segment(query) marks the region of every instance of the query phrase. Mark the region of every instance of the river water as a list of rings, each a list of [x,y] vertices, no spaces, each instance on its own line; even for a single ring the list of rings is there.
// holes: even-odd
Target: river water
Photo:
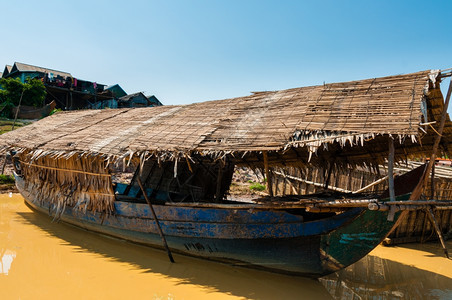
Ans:
[[[21,195],[0,195],[0,299],[166,299],[356,299],[452,299],[452,260],[446,259],[437,243],[396,247],[379,247],[359,262],[342,271],[317,280],[276,274],[226,265],[174,254],[176,263],[170,264],[165,252],[99,235],[61,223],[53,223],[50,217],[30,210],[24,203]],[[448,242],[449,249],[452,249],[452,242]]]

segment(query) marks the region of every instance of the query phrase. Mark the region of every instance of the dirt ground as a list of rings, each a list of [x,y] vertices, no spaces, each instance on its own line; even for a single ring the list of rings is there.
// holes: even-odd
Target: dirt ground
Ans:
[[[257,184],[265,187],[264,177],[258,171],[257,173],[252,170],[248,168],[242,167],[237,167],[234,172],[231,185],[229,190],[229,194],[234,195],[267,195],[265,190],[261,191],[252,188]]]

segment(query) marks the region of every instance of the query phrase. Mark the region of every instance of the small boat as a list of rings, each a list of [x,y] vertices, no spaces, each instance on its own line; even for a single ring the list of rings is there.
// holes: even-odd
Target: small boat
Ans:
[[[52,102],[40,108],[32,106],[23,106],[25,105],[11,107],[11,110],[14,117],[17,113],[17,118],[22,119],[40,119],[49,116],[52,111],[56,106],[56,102],[53,100]]]
[[[424,155],[428,152],[436,153],[439,137],[452,138],[452,123],[444,118],[447,109],[438,84],[443,75],[440,71],[423,71],[410,74],[271,92],[259,92],[246,97],[186,105],[62,112],[0,137],[1,149],[12,153],[16,175],[16,184],[28,205],[59,220],[90,230],[142,244],[167,249],[171,261],[173,252],[244,266],[297,275],[319,277],[341,269],[361,259],[382,241],[404,215],[404,210],[417,209],[424,181],[429,172],[430,165],[394,178],[389,169],[389,190],[371,194],[345,194],[329,193],[275,197],[272,188],[272,167],[322,166],[327,171],[324,175],[325,188],[329,186],[330,173],[360,166],[373,168],[387,161],[389,168],[409,156]],[[264,175],[267,182],[267,195],[244,202],[227,196],[237,166],[246,166]],[[131,176],[123,182],[117,181],[125,172]],[[427,207],[443,204],[430,202]],[[435,122],[443,124],[434,129]]]

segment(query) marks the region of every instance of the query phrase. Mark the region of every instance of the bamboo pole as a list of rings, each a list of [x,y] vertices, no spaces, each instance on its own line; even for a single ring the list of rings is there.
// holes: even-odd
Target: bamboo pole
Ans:
[[[381,203],[375,202],[373,203],[369,203],[368,208],[369,210],[376,211],[388,211],[392,208],[394,208],[396,212],[399,211],[413,211],[425,209],[431,209],[432,205],[428,204],[406,204],[388,205],[388,203]],[[452,206],[450,204],[449,206],[445,205],[443,206],[435,206],[435,210],[442,210],[440,211],[448,210],[452,210]]]
[[[268,155],[267,151],[263,151],[263,155],[264,163],[265,173],[267,180],[267,186],[269,195],[272,197],[274,196],[272,184],[272,180],[269,168],[268,161]]]
[[[394,157],[395,155],[394,142],[392,138],[389,138],[389,147],[388,166],[388,173],[389,185],[389,189],[390,201],[395,201],[394,179]]]
[[[328,171],[326,181],[325,179],[324,189],[328,189],[329,184],[334,165],[334,162],[330,164]]]
[[[275,171],[274,173],[276,174],[284,177],[290,179],[303,183],[307,185],[311,185],[319,187],[324,187],[324,184],[311,181],[300,178],[294,176],[288,175],[286,175],[280,172]],[[347,193],[351,193],[351,191],[349,190],[336,187],[328,185],[326,188],[330,190]]]
[[[427,211],[429,217],[431,222],[435,229],[440,240],[442,247],[447,258],[449,259],[449,256],[447,248],[441,231],[436,221],[435,217],[431,208],[428,208]]]
[[[216,202],[220,202],[222,199],[222,195],[221,191],[223,175],[223,163],[221,160],[220,163],[218,165],[218,171],[216,187]]]
[[[418,184],[413,191],[409,199],[410,200],[419,200],[420,197],[424,189],[426,181],[436,159],[436,153],[440,142],[444,127],[447,115],[447,110],[449,105],[450,99],[452,92],[452,76],[449,85],[448,90],[445,101],[441,118],[440,126],[438,131],[438,135],[435,138],[431,156],[429,163],[420,179]],[[408,215],[408,211],[403,211],[399,217],[397,221],[391,230],[388,235],[392,233],[402,222],[406,217]]]
[[[389,178],[388,174],[387,176],[384,176],[384,177],[377,180],[362,188],[358,190],[352,192],[352,194],[356,194],[364,191],[382,182],[383,182]]]
[[[433,164],[431,172],[431,199],[434,199],[435,185],[434,187],[435,183],[435,164]]]
[[[166,239],[164,235],[162,230],[155,212],[152,204],[146,193],[141,181],[140,176],[137,177],[137,182],[144,196],[144,197],[150,208],[156,224],[163,244],[166,250],[171,263],[175,262],[172,255],[170,250],[167,244]]]
[[[436,159],[436,155],[439,145],[447,116],[447,111],[449,104],[452,91],[452,76],[450,81],[448,90],[442,114],[438,134],[435,139],[429,163],[418,185],[417,185],[410,198],[410,200],[417,200],[420,196],[423,191],[424,187],[434,163]]]
[[[390,201],[395,201],[394,177],[394,158],[395,154],[394,143],[393,139],[390,136],[389,141],[389,146],[388,165],[388,169],[389,189]],[[387,220],[393,222],[396,210],[394,206],[392,206],[388,214]]]

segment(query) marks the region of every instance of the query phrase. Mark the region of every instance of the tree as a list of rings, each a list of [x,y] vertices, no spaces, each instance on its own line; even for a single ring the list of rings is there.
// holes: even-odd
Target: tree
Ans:
[[[20,99],[22,95],[21,105],[40,107],[44,105],[44,101],[46,96],[46,90],[44,84],[38,79],[33,79],[27,78],[25,83],[22,83],[19,78],[0,78],[0,101],[1,115],[7,117],[11,117],[11,107],[19,105]]]

